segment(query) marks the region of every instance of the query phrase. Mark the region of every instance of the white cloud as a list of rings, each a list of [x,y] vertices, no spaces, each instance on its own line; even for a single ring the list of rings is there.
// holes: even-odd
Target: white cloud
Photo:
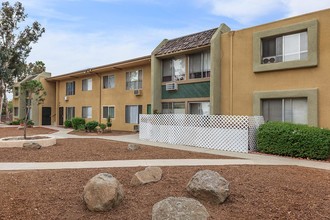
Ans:
[[[28,61],[33,62],[37,60],[42,60],[46,65],[47,71],[51,72],[53,76],[96,66],[108,64],[151,54],[152,50],[165,38],[170,38],[180,36],[191,32],[191,30],[173,30],[145,28],[140,27],[139,30],[117,30],[113,32],[85,33],[85,34],[69,32],[70,31],[50,30],[45,33],[36,45],[34,45]],[[144,33],[142,34],[135,34],[137,33]]]
[[[269,13],[278,11],[282,5],[280,1],[276,0],[230,0],[231,1],[225,0],[197,0],[200,6],[204,7],[208,7],[214,15],[223,16],[237,21],[243,24],[248,24],[252,22],[261,17],[269,15]]]
[[[330,8],[330,1],[328,0],[321,0],[317,1],[313,0],[305,0],[303,1],[299,0],[282,0],[283,3],[286,7],[288,11],[287,16],[289,17],[307,13],[324,9]]]
[[[261,20],[266,17],[280,17],[284,18],[297,15],[328,8],[330,7],[330,0],[321,0],[317,1],[313,0],[270,0],[227,0],[196,0],[200,7],[209,8],[211,13],[218,16],[223,16],[237,21],[242,24],[246,25],[250,25]]]

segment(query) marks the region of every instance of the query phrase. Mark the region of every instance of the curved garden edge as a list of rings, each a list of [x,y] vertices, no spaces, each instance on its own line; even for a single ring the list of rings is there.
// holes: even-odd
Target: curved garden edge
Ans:
[[[52,137],[36,135],[32,136],[29,136],[30,139],[17,140],[18,137],[9,137],[1,138],[0,141],[0,148],[6,148],[19,147],[23,147],[23,144],[26,143],[37,143],[43,147],[45,147],[52,146],[56,144],[56,138]],[[35,139],[32,138],[35,137],[39,137]],[[44,138],[39,138],[42,137]],[[13,140],[10,140],[11,139]]]

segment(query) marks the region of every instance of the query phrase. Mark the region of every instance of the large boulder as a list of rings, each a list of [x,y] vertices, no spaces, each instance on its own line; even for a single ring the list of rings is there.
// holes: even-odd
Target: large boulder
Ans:
[[[110,174],[106,173],[100,173],[89,180],[84,188],[83,197],[84,202],[86,203],[87,207],[90,211],[97,211],[95,212],[104,211],[108,211],[119,205],[123,199],[124,195],[123,188],[119,181]]]
[[[209,216],[209,214],[206,209],[200,202],[196,200],[191,198],[177,197],[169,197],[155,204],[154,205],[152,209],[152,220],[176,219],[179,220],[206,220]]]
[[[23,144],[23,149],[28,150],[37,150],[41,148],[41,145],[37,143],[33,142],[27,142]]]
[[[189,193],[193,196],[199,199],[209,201],[218,204],[222,203],[226,200],[229,195],[230,191],[229,190],[229,182],[219,174],[216,172],[209,170],[204,170],[197,172],[191,179],[186,188]]]
[[[146,167],[145,170],[137,172],[132,178],[131,181],[131,185],[134,186],[142,185],[153,182],[158,182],[162,177],[162,171],[160,167]]]

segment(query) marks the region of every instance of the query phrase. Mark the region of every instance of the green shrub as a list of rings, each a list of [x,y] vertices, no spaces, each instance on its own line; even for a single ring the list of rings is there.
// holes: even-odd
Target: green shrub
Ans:
[[[80,127],[80,125],[85,125],[86,121],[85,123],[85,119],[78,117],[74,117],[76,118],[72,118],[71,123],[72,121],[72,127],[76,130],[78,130],[78,127]]]
[[[84,124],[80,124],[76,130],[81,131],[85,131],[86,129],[86,128]]]
[[[70,120],[66,120],[64,123],[65,128],[72,128],[72,121]]]
[[[104,131],[106,128],[107,127],[106,124],[102,123],[100,123],[99,126],[102,131]]]
[[[21,120],[16,120],[14,121],[13,121],[9,124],[12,125],[20,125]]]
[[[89,121],[91,122],[87,122],[85,126],[86,130],[90,132],[96,130],[94,129],[98,126],[98,122],[96,121]]]
[[[28,126],[33,126],[34,124],[35,123],[31,120],[28,120],[27,123]]]
[[[330,154],[330,130],[314,127],[310,127],[306,125],[301,125],[289,123],[277,122],[269,122],[260,126],[258,130],[257,137],[257,150],[261,152],[266,153],[278,155],[313,159],[324,160],[328,158]]]

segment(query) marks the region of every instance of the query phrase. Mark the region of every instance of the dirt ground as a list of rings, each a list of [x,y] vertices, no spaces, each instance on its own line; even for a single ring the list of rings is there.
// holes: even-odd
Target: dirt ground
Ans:
[[[224,204],[216,205],[201,201],[211,215],[210,219],[329,219],[330,213],[330,171],[321,170],[291,166],[206,166],[184,167],[162,167],[163,176],[160,182],[132,188],[129,184],[134,173],[144,169],[144,167],[124,168],[62,170],[24,171],[9,172],[0,170],[0,219],[91,219],[140,220],[151,219],[151,213],[153,204],[170,196],[177,196],[192,197],[186,193],[185,188],[191,177],[199,170],[208,169],[216,171],[229,181],[231,194]],[[219,156],[195,153],[144,146],[140,150],[128,152],[126,143],[95,139],[59,139],[57,145],[36,151],[24,151],[18,148],[6,149],[0,149],[0,162],[35,161],[61,161],[94,160],[136,159],[169,158],[219,158]],[[89,179],[101,172],[111,173],[124,185],[125,197],[122,203],[112,211],[104,213],[95,213],[88,211],[82,199],[83,188]],[[9,134],[11,129],[1,129],[0,135]],[[41,134],[32,129],[35,134]],[[38,132],[52,132],[47,130]]]
[[[0,138],[6,137],[17,136],[23,136],[24,132],[24,130],[23,129],[19,130],[18,131],[17,126],[12,126],[14,127],[1,127],[0,130]],[[49,134],[57,132],[57,130],[50,129],[46,128],[38,127],[34,127],[32,128],[27,128],[27,136],[29,136],[41,134]]]

